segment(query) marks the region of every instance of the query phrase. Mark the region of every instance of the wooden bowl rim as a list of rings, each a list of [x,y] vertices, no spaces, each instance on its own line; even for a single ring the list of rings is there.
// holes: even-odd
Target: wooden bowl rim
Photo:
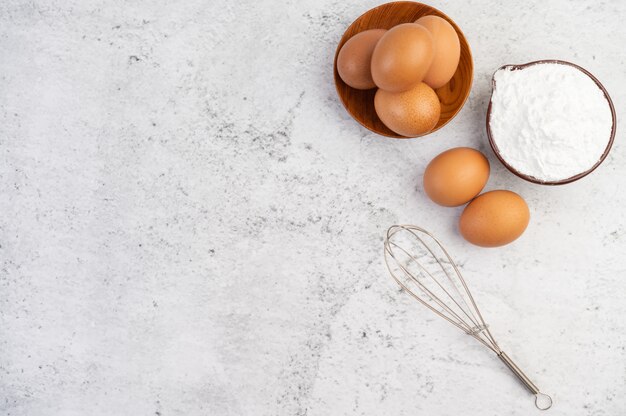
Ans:
[[[487,109],[486,122],[487,137],[491,148],[498,159],[505,167],[515,175],[529,182],[537,184],[550,186],[563,185],[576,181],[588,175],[601,165],[608,155],[613,145],[616,133],[617,123],[616,113],[614,105],[606,89],[602,84],[591,72],[576,64],[566,61],[554,59],[546,59],[533,61],[523,64],[508,64],[500,67],[492,74],[492,91]],[[542,181],[530,175],[524,174],[512,167],[502,156],[492,136],[490,125],[493,95],[496,87],[495,74],[500,71],[506,69],[519,70],[538,64],[558,64],[571,66],[581,71],[593,80],[603,93],[609,105],[612,116],[612,128],[610,137],[607,145],[599,160],[589,169],[581,173],[565,179],[556,181]]]
[[[378,5],[368,10],[363,13],[350,24],[343,33],[337,46],[334,58],[333,71],[336,91],[344,108],[349,115],[362,126],[370,131],[382,136],[397,139],[412,139],[426,136],[437,131],[445,126],[457,116],[469,98],[473,84],[474,74],[474,69],[473,56],[470,45],[463,32],[453,19],[438,9],[425,3],[410,1],[393,1]],[[337,65],[337,58],[340,50],[343,45],[341,42],[350,28],[358,21],[362,19],[367,15],[377,10],[393,4],[406,4],[422,6],[434,10],[444,16],[446,20],[450,22],[459,36],[459,41],[464,43],[467,47],[469,58],[469,67],[470,71],[469,84],[467,91],[461,103],[447,121],[441,125],[426,133],[416,136],[404,136],[396,134],[390,134],[386,132],[376,130],[367,125],[351,113],[345,100],[339,89]]]

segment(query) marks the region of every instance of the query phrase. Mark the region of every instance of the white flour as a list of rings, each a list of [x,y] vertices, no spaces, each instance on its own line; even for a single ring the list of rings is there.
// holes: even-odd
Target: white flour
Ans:
[[[598,162],[607,146],[612,128],[612,114],[607,100],[594,81],[576,68],[566,65],[552,63],[533,65],[520,70],[502,69],[495,74],[496,87],[492,99],[490,126],[492,137],[504,160],[517,171],[543,181],[554,181],[566,179],[588,170]]]

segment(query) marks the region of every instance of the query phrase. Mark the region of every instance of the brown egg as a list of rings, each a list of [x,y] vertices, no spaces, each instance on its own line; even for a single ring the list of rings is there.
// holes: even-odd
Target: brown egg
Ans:
[[[425,27],[412,23],[404,23],[396,26],[387,31],[377,44],[372,55],[371,68],[373,80],[378,87],[389,92],[399,92],[406,91],[420,83],[426,74],[432,62],[434,50],[432,36]]]
[[[423,83],[419,84],[406,92],[394,93],[380,89],[376,93],[374,101],[375,109],[378,116],[385,125],[396,133],[403,136],[412,137],[424,134],[432,130],[439,120],[441,109],[441,105],[437,96],[433,89]]]
[[[525,230],[529,222],[530,214],[526,202],[516,193],[504,190],[497,190],[484,193],[476,198],[466,206],[460,218],[459,225],[462,236],[470,243],[484,247],[495,247],[505,245],[517,239]]]
[[[436,16],[424,16],[414,22],[423,26],[432,34],[434,49],[434,55],[432,63],[425,76],[423,81],[434,89],[440,88],[449,82],[455,73],[459,63],[460,55],[460,44],[458,36],[455,30],[451,24],[443,18]]]
[[[376,87],[371,74],[371,60],[374,49],[379,40],[387,31],[383,29],[374,29],[361,32],[351,37],[342,47],[337,57],[337,69],[340,76],[343,81],[352,88],[364,90]]]
[[[479,194],[489,179],[490,167],[488,160],[482,153],[474,149],[465,147],[449,149],[435,157],[426,168],[423,179],[424,190],[431,200],[440,205],[449,207],[463,205]]]

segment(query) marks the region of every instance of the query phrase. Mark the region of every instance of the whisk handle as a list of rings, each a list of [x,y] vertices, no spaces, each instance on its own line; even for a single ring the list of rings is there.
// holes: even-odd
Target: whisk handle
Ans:
[[[540,391],[539,389],[505,352],[501,351],[497,354],[500,359],[511,371],[530,392],[536,396],[535,403],[536,407],[541,410],[548,410],[552,405],[552,400],[550,396]]]

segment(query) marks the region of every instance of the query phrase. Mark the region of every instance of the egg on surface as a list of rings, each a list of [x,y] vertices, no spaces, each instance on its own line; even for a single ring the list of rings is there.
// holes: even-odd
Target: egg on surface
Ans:
[[[451,207],[463,205],[479,194],[486,184],[490,173],[490,166],[486,157],[480,152],[474,149],[465,147],[460,147],[447,150],[434,158],[428,165],[424,173],[423,182],[424,190],[431,200],[439,205]]]
[[[337,57],[337,70],[342,80],[349,86],[356,89],[364,90],[376,87],[371,74],[371,58],[376,45],[380,39],[387,31],[384,29],[374,29],[361,32],[351,37],[342,47]]]
[[[513,192],[504,190],[495,190],[480,195],[468,204],[461,215],[459,223],[460,232],[467,241],[473,244],[484,247],[496,247],[508,244],[520,237],[525,230],[529,222],[530,214],[528,206],[522,197]]]
[[[442,18],[437,16],[424,16],[415,21],[415,23],[423,26],[431,33],[433,40],[434,50],[433,61],[424,78],[423,81],[434,89],[440,88],[449,82],[455,73],[459,63],[460,55],[460,42],[457,33],[454,28],[449,22]]]
[[[379,88],[391,92],[399,92],[406,91],[420,83],[426,74],[432,62],[434,53],[433,40],[430,33],[425,27],[412,23],[404,23],[396,26],[388,30],[379,41],[374,50],[371,63],[372,76],[375,83]]]
[[[375,109],[378,116],[385,125],[397,134],[408,137],[415,137],[426,133],[432,130],[438,123],[441,111],[441,105],[438,97],[432,88],[423,83],[420,83],[408,91],[395,93],[380,89],[376,92],[374,100]]]

